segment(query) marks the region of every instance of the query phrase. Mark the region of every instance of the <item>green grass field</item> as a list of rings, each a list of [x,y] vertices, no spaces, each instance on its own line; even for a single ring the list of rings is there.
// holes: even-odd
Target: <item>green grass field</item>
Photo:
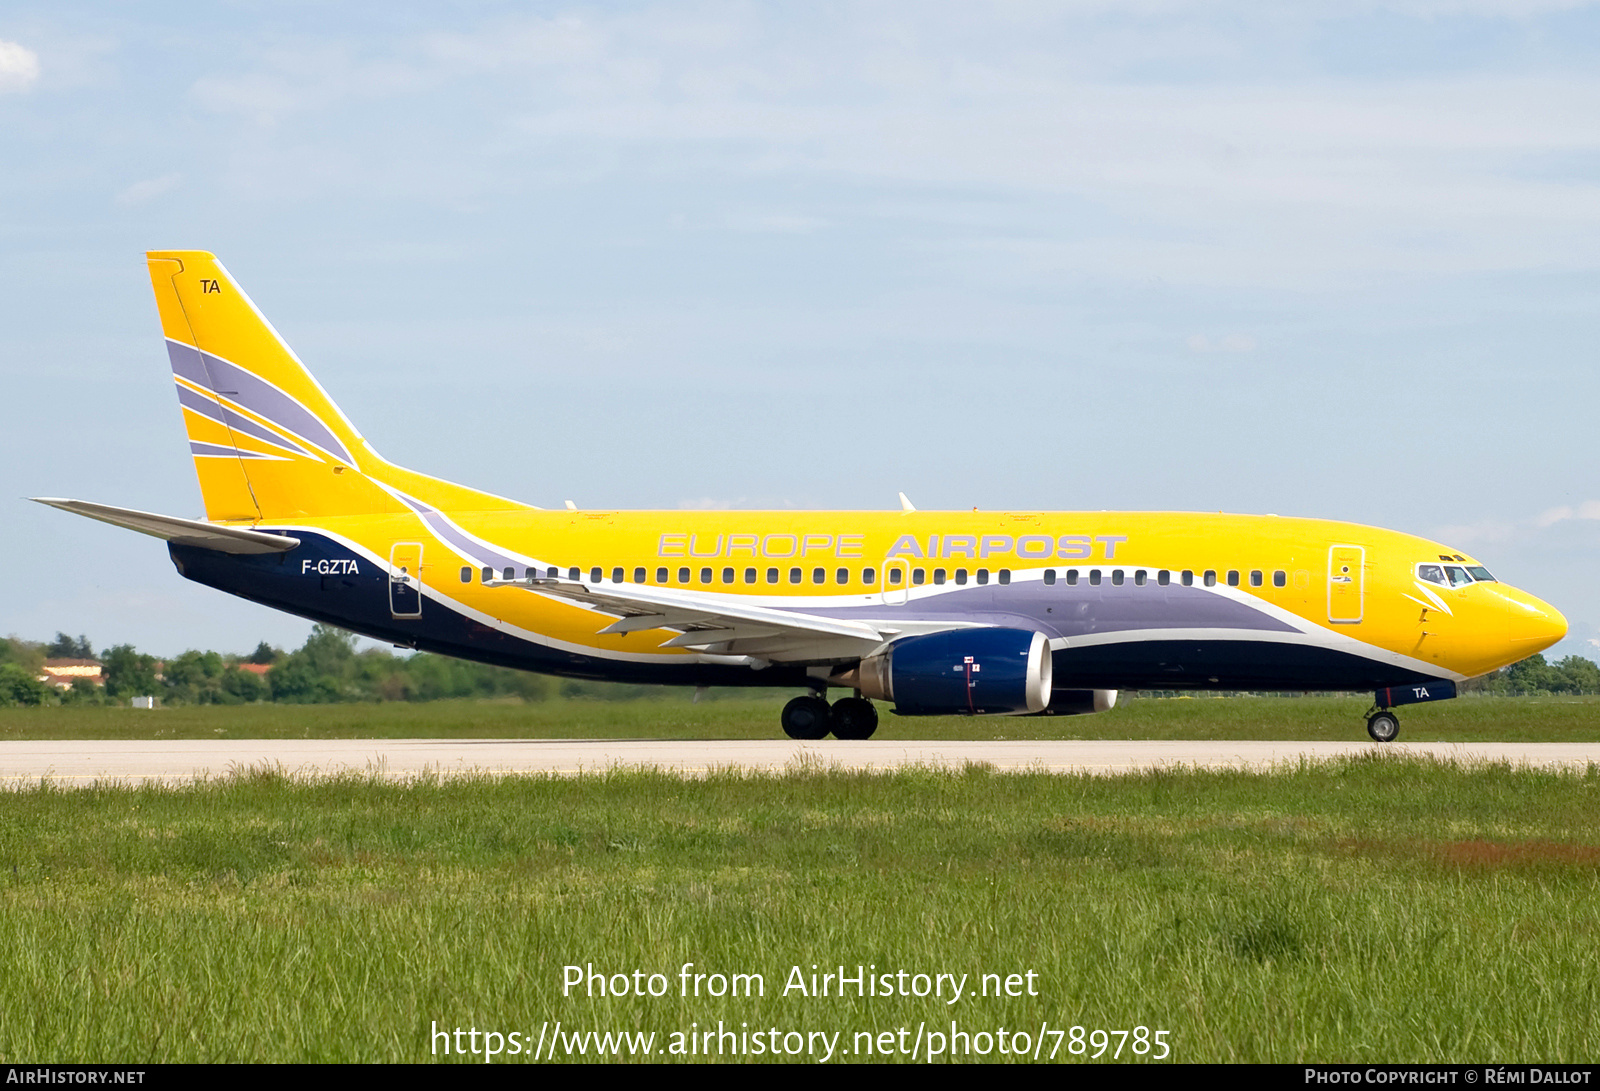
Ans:
[[[305,781],[261,771],[185,788],[35,787],[0,793],[0,1061],[463,1061],[642,1057],[728,1060],[1040,1059],[1150,1063],[1162,1047],[1171,1061],[1586,1062],[1600,1031],[1594,953],[1600,926],[1600,768],[1577,774],[1432,762],[1378,754],[1264,774],[1172,770],[1117,777],[913,770],[883,775],[800,768],[780,777],[723,772],[698,780],[645,772],[391,784],[359,778]],[[776,700],[195,707],[186,709],[0,709],[0,738],[279,737],[775,737]],[[1364,738],[1359,698],[1132,700],[1107,715],[1052,719],[885,719],[883,738]],[[1596,700],[1479,698],[1403,710],[1404,738],[1592,741],[1600,725]],[[840,969],[882,979],[893,995],[809,995],[811,979]],[[629,995],[562,994],[567,965],[628,976]],[[738,973],[765,986],[758,996],[709,994]],[[942,996],[898,995],[900,989],[938,983]]]
[[[1158,1030],[1174,1061],[1588,1061],[1600,1030],[1594,951],[1600,932],[1600,769],[1577,775],[1374,756],[1271,774],[1171,771],[1116,778],[959,772],[724,774],[694,780],[641,772],[400,785],[349,779],[305,783],[263,772],[184,789],[44,787],[0,794],[0,1061],[443,1061],[434,1030],[462,1028],[465,1049],[497,1042],[503,1062],[548,1053],[554,1032],[652,1032],[652,1056],[703,1044],[684,1035],[723,1025],[747,1037],[721,1040],[722,1060],[788,1058],[866,1060],[938,1044],[959,1059],[1001,1059],[999,1031],[1062,1062],[1121,1038],[1123,1062],[1150,1063]],[[794,966],[808,982],[816,971],[968,975],[963,999],[783,993]],[[590,965],[606,974],[660,974],[661,997],[563,995],[564,967]],[[764,996],[682,996],[682,964],[709,975],[761,974]],[[1000,995],[974,995],[986,973]],[[558,1060],[581,1041],[563,1036]]]
[[[381,704],[194,706],[149,711],[101,707],[0,708],[0,739],[238,738],[781,738],[777,715],[788,695],[740,696],[692,704],[687,696],[616,702],[590,700],[389,702]],[[1364,717],[1369,697],[1128,698],[1106,714],[1065,717],[898,717],[881,704],[878,738],[939,740],[983,738],[1040,739],[1365,739]],[[1399,709],[1403,741],[1600,741],[1600,697],[1469,697]]]

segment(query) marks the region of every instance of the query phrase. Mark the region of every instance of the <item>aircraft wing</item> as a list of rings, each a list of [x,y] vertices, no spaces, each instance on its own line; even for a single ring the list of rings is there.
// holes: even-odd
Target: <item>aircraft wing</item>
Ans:
[[[70,499],[37,497],[32,499],[36,502],[176,543],[232,554],[259,554],[288,551],[301,544],[299,539],[286,535],[265,533],[252,530]]]
[[[900,631],[871,624],[734,602],[731,596],[712,598],[675,589],[633,584],[613,588],[559,579],[536,578],[522,581],[491,581],[491,585],[526,587],[544,594],[589,606],[603,613],[616,616],[616,620],[598,630],[599,634],[620,634],[660,629],[677,630],[681,634],[664,642],[660,646],[749,655],[783,661],[836,658],[868,654]]]

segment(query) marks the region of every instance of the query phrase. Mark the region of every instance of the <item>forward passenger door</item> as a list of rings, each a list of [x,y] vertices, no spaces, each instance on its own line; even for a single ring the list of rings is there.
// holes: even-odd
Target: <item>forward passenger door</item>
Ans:
[[[1328,618],[1332,624],[1359,624],[1364,617],[1364,547],[1334,544],[1329,551],[1328,574]]]

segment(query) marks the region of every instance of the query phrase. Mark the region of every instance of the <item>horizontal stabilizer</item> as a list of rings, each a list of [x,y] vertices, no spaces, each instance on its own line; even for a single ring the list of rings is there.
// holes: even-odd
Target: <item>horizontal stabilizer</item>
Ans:
[[[227,526],[70,499],[52,498],[31,498],[36,502],[176,543],[231,554],[259,554],[289,551],[300,544],[299,538]]]

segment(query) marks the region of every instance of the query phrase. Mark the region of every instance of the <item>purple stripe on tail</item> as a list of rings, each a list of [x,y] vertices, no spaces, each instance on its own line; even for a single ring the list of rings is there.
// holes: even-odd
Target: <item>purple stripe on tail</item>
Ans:
[[[167,344],[174,373],[245,408],[275,425],[304,439],[348,465],[355,465],[354,460],[339,440],[316,416],[287,394],[248,371],[209,353],[203,353],[191,346],[169,340]]]

